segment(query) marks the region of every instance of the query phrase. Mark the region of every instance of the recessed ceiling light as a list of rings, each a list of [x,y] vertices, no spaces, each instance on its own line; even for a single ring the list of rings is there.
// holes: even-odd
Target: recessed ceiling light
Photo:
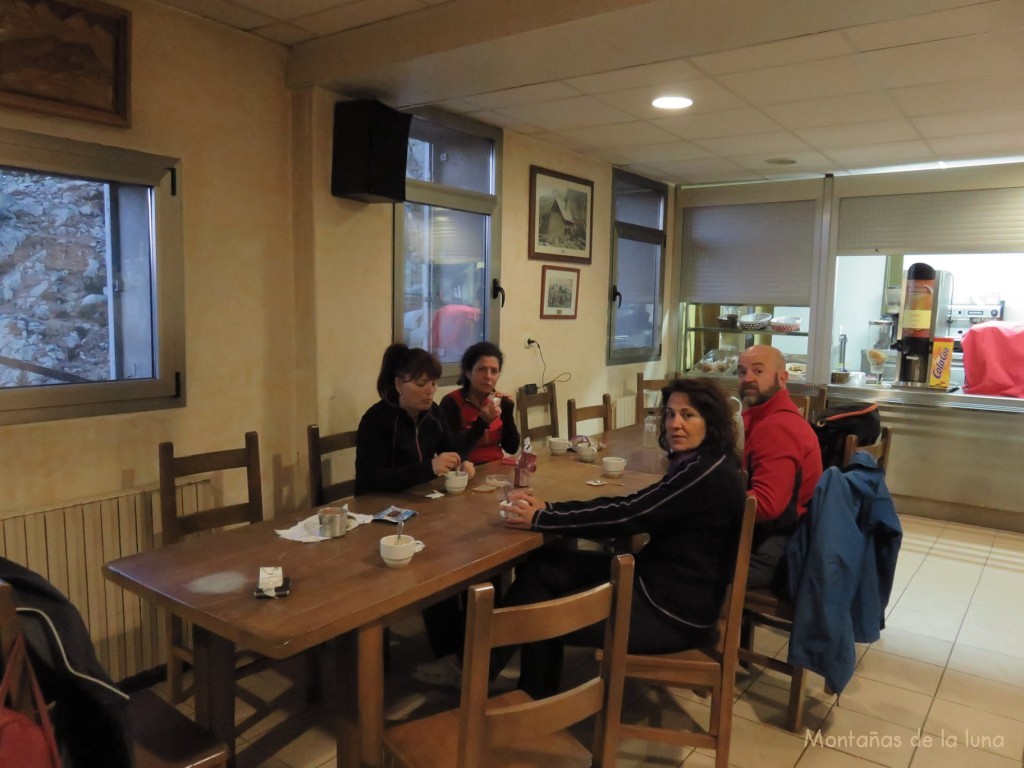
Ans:
[[[692,100],[686,97],[678,96],[665,96],[656,98],[652,102],[653,106],[660,109],[674,110],[687,108],[693,104]]]
[[[796,160],[789,158],[771,158],[764,161],[766,164],[775,165],[789,165],[796,164]]]

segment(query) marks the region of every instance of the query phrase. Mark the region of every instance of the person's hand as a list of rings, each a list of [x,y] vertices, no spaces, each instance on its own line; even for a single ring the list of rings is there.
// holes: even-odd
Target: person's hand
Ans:
[[[529,530],[536,511],[546,508],[545,502],[534,497],[531,491],[525,490],[517,490],[510,493],[508,502],[502,505],[506,526],[520,529]]]
[[[435,476],[440,476],[445,474],[450,471],[457,469],[461,462],[461,458],[457,452],[446,452],[437,455],[432,460],[432,466]]]
[[[496,402],[495,395],[491,395],[485,398],[480,410],[480,416],[488,425],[501,415],[500,400]]]
[[[467,460],[462,462],[459,468],[467,473],[468,479],[472,479],[475,475],[475,465],[471,462]]]

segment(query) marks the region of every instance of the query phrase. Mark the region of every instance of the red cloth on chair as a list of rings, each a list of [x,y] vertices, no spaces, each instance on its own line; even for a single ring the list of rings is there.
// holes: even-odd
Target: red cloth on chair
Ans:
[[[966,393],[1024,398],[1024,324],[998,321],[988,321],[973,326],[963,335],[962,342]]]

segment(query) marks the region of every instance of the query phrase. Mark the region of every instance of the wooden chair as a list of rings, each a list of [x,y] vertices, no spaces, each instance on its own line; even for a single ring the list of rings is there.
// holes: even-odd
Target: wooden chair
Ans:
[[[827,400],[827,387],[821,387],[812,395],[796,394],[791,392],[790,396],[794,403],[800,410],[803,417],[808,421],[812,421],[825,409]]]
[[[227,766],[228,751],[225,745],[150,690],[146,690],[131,695],[128,707],[131,723],[134,764],[137,768],[223,768]],[[14,591],[10,584],[0,580],[0,668],[6,668],[11,649],[22,628],[15,608]],[[30,715],[31,706],[27,698],[29,691],[25,676],[18,679],[10,698],[17,711]]]
[[[707,731],[683,731],[650,725],[619,723],[619,738],[631,738],[715,750],[715,768],[726,768],[729,764],[734,688],[746,584],[757,500],[748,496],[744,509],[732,583],[723,605],[718,642],[714,646],[661,655],[627,654],[625,677],[662,685],[711,690],[711,716]]]
[[[646,404],[646,392],[657,391],[660,395],[661,390],[674,380],[675,376],[673,375],[668,378],[654,379],[645,379],[642,372],[638,372],[636,384],[636,423],[643,423],[644,418],[648,408]]]
[[[852,434],[847,436],[844,448],[842,466],[846,466],[851,462],[854,452],[865,451],[874,457],[878,466],[885,473],[887,469],[891,444],[891,431],[889,427],[882,427],[879,440],[872,445],[858,445],[857,436]]]
[[[757,652],[753,649],[756,626],[765,626],[787,633],[791,633],[794,607],[790,600],[780,597],[767,588],[748,589],[744,607],[745,629],[740,656],[741,661],[754,663],[790,677],[790,686],[786,717],[786,728],[795,733],[800,733],[803,719],[805,670],[801,667],[792,665],[785,660],[772,657]],[[876,458],[879,468],[886,470],[891,442],[891,433],[889,427],[883,427],[879,441],[870,446],[858,446],[855,434],[848,436],[844,449],[843,467],[848,464],[854,452],[861,450],[867,451]]]
[[[188,535],[236,524],[260,522],[263,518],[263,506],[258,437],[256,432],[246,432],[245,447],[184,456],[175,456],[173,442],[164,442],[159,445],[161,512],[164,544],[174,543]],[[179,478],[243,468],[247,476],[247,501],[196,512],[186,515],[178,514],[176,483]],[[169,615],[166,626],[168,656],[167,675],[173,703],[183,701],[184,693],[182,680],[184,663],[193,664],[191,649],[184,644],[183,621],[178,617]]]
[[[343,432],[322,436],[317,424],[307,426],[308,455],[310,486],[310,498],[313,506],[320,506],[336,500],[353,496],[355,488],[355,479],[333,482],[324,486],[323,457],[329,454],[356,447],[357,431]]]
[[[431,766],[455,766],[459,768],[492,768],[533,766],[559,768],[592,766],[614,768],[618,743],[617,724],[622,702],[623,671],[632,593],[633,557],[624,554],[613,559],[611,581],[587,591],[542,603],[494,609],[494,586],[487,583],[470,588],[460,708],[384,730],[385,755],[404,768],[427,768]],[[598,674],[572,689],[536,701],[519,689],[488,699],[488,678],[491,648],[554,638],[605,619],[605,642]],[[590,752],[564,729],[596,714],[595,737]]]
[[[568,431],[567,435],[570,439],[578,434],[577,430],[579,422],[597,419],[602,419],[603,423],[602,432],[609,432],[612,428],[612,407],[610,395],[605,393],[602,398],[602,404],[577,408],[575,398],[567,401],[567,415]]]
[[[516,409],[519,415],[519,429],[522,440],[528,437],[534,442],[543,437],[559,437],[556,392],[555,382],[547,384],[545,390],[532,394],[527,394],[524,387],[520,387],[517,392]],[[548,412],[548,423],[530,428],[528,412],[531,407],[545,407]]]

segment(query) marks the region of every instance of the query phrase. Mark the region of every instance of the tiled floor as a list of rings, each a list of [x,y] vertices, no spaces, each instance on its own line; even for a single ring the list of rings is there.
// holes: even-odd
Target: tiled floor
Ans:
[[[730,764],[742,768],[908,768],[950,768],[969,765],[984,768],[1021,768],[1024,755],[1024,612],[1019,610],[1024,592],[1024,535],[916,518],[902,518],[905,534],[886,628],[879,642],[858,648],[859,660],[853,679],[839,698],[825,695],[821,679],[812,675],[802,735],[781,729],[788,680],[771,672],[742,672],[738,680]],[[303,702],[302,663],[293,663],[246,678],[238,700],[239,768],[310,768],[336,765],[329,712]],[[456,704],[455,693],[419,686],[408,677],[409,664],[428,657],[419,625],[411,622],[392,630],[392,668],[388,678],[387,701],[393,708],[410,695],[422,694],[427,700],[411,717]],[[640,720],[655,707],[677,719],[707,723],[708,702],[687,691],[675,691],[668,703],[656,691],[629,684],[627,718]],[[621,744],[619,766],[704,768],[714,764],[710,754],[628,740]],[[759,644],[785,655],[785,639],[761,630]],[[577,662],[586,664],[590,656],[582,653]]]

